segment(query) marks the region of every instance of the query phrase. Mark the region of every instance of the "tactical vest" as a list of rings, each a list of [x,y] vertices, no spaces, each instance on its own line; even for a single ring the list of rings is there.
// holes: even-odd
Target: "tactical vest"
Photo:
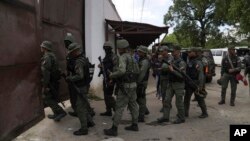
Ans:
[[[168,56],[168,58],[163,58],[163,62],[166,61],[164,62],[169,62],[170,64],[174,61],[173,60],[172,56]],[[168,72],[164,71],[163,72],[162,70],[161,75],[166,76],[170,75],[169,74]],[[166,63],[162,63],[162,65],[164,64]]]
[[[87,58],[86,58],[82,56],[78,56],[76,60],[80,62],[82,64],[84,73],[84,78],[81,80],[76,81],[75,84],[78,86],[84,86],[89,85],[91,77],[90,74],[89,64],[88,63]],[[72,72],[74,76],[76,73],[74,68],[74,71]],[[76,66],[76,63],[75,64]],[[75,66],[74,67],[75,69]]]
[[[138,64],[137,64],[135,59],[130,55],[127,55],[126,58],[126,70],[125,74],[123,78],[123,82],[126,83],[130,83],[137,82],[138,77],[139,73],[139,68]]]
[[[184,79],[172,74],[170,75],[169,76],[169,80],[172,82],[183,82],[184,80]],[[173,65],[179,68],[180,68],[179,64],[183,61],[181,58],[179,58],[173,61]]]
[[[187,63],[186,74],[193,80],[198,80],[199,78],[199,72],[196,67],[197,63],[198,60],[196,59],[192,59],[194,60],[190,60],[188,64]]]
[[[150,62],[148,58],[143,58],[139,60],[139,68],[143,67],[142,66],[142,61],[146,60],[148,62],[149,66],[147,69],[147,71],[142,81],[144,81],[142,82],[148,81],[149,77],[150,67]]]
[[[51,71],[50,76],[50,81],[58,81],[61,77],[61,73],[59,69],[58,63],[54,54],[50,53],[49,52],[49,57],[51,60],[51,68],[50,73]]]
[[[75,67],[76,59],[74,58],[72,58],[68,56],[66,58],[67,63],[66,61],[67,65],[67,70],[73,74],[75,68],[73,67]]]
[[[229,69],[232,69],[231,65],[228,59],[228,56],[225,56],[224,60],[225,58],[224,64],[225,62],[225,73],[229,73]],[[230,58],[232,62],[233,67],[236,68],[238,64],[237,61],[238,61],[238,57],[236,56],[232,58]],[[233,73],[236,74],[240,72],[238,72]]]
[[[114,64],[113,60],[114,54],[112,53],[113,54],[109,54],[104,57],[103,62],[105,71],[108,72],[108,70],[112,72],[113,70]]]

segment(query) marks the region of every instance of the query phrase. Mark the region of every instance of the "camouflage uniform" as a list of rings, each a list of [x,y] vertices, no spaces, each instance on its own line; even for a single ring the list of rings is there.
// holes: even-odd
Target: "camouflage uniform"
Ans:
[[[160,76],[160,84],[162,99],[162,104],[164,104],[164,101],[166,96],[167,86],[169,82],[169,78],[168,65],[166,63],[162,63],[161,67]],[[169,53],[168,56],[162,59],[167,62],[172,62],[173,60],[173,58]],[[158,50],[161,51],[166,50],[170,51],[168,47],[167,46],[163,46]]]
[[[136,90],[137,85],[136,84],[136,80],[133,80],[135,76],[128,79],[128,77],[130,73],[129,72],[134,70],[136,66],[138,70],[139,70],[138,66],[130,53],[126,52],[119,57],[119,63],[118,67],[116,71],[111,73],[110,76],[111,79],[118,79],[119,81],[117,84],[118,88],[118,92],[116,104],[116,109],[114,117],[113,124],[112,128],[108,129],[104,129],[104,133],[107,135],[113,136],[117,136],[117,128],[119,124],[122,117],[122,114],[126,106],[128,105],[128,109],[130,110],[132,117],[132,125],[124,129],[129,130],[138,131],[138,124],[137,126],[138,120],[138,106],[136,100],[137,99]],[[117,46],[118,48],[122,48],[124,49],[129,47],[129,43],[125,40],[123,39],[117,41]]]
[[[58,63],[56,57],[52,51],[52,43],[49,41],[44,41],[41,45],[41,47],[47,49],[48,51],[49,52],[45,52],[41,60],[42,81],[44,91],[43,92],[43,99],[45,104],[51,108],[54,114],[55,115],[48,115],[48,118],[53,119],[56,121],[58,121],[67,114],[66,113],[59,105],[58,106],[57,99],[59,86],[59,82],[58,81],[60,77],[60,71],[59,73]]]
[[[172,99],[175,94],[176,97],[176,106],[178,111],[177,118],[177,120],[173,122],[176,124],[177,124],[185,122],[184,109],[183,99],[184,95],[184,89],[185,85],[184,78],[182,74],[176,70],[170,71],[168,68],[169,77],[169,81],[167,87],[166,97],[164,101],[163,108],[163,117],[159,119],[158,120],[159,123],[166,122],[168,122],[169,121],[171,106]],[[170,63],[172,64],[178,68],[178,69],[184,73],[185,73],[186,65],[186,63],[179,57],[174,58],[173,62]],[[177,46],[174,46],[174,51],[181,50],[181,48]]]
[[[226,91],[228,86],[229,80],[231,84],[231,94],[230,105],[232,106],[236,105],[234,103],[236,96],[237,85],[238,81],[236,79],[236,74],[240,73],[241,69],[241,61],[239,57],[235,56],[226,55],[222,60],[221,71],[222,86],[221,97],[221,101],[217,104],[225,104]],[[230,62],[228,58],[229,57],[231,58],[232,64],[234,68],[231,67]],[[233,69],[233,72],[231,73],[230,74],[229,69]],[[230,47],[229,49],[234,49],[234,47]]]
[[[200,59],[197,56],[193,58],[189,58],[189,63],[188,61],[186,72],[187,74],[199,88],[198,90],[192,89],[186,82],[186,92],[184,97],[184,101],[185,115],[187,118],[189,115],[190,100],[193,93],[194,93],[199,106],[201,108],[202,114],[198,117],[203,118],[204,118],[208,117],[207,110],[205,102],[205,95],[201,94],[200,91],[203,90],[204,84],[204,77],[203,65]],[[192,48],[190,52],[196,52],[198,51],[194,48]]]
[[[103,79],[103,83],[104,99],[106,107],[106,112],[99,114],[102,116],[112,116],[112,108],[115,112],[115,98],[112,96],[114,91],[115,83],[107,84],[105,84],[105,83],[110,81],[110,80],[109,76],[104,76],[107,78],[106,82]],[[105,51],[106,55],[103,60],[104,69],[107,73],[107,75],[110,70],[110,72],[114,71],[115,66],[118,64],[118,57],[114,52],[113,54],[112,49],[113,45],[109,42],[105,42],[103,46],[103,47]]]
[[[76,111],[76,101],[77,97],[76,96],[76,92],[74,88],[71,83],[68,84],[70,100],[71,106],[73,110],[73,112],[69,112],[70,115],[73,116],[77,116]],[[68,54],[66,57],[67,73],[67,75],[69,75],[73,73],[74,71],[75,64],[76,62],[76,58],[70,57]],[[64,40],[65,44],[65,46],[68,50],[68,47],[70,44],[75,42],[75,38],[74,37],[71,33],[67,33],[67,35],[66,35]],[[94,116],[95,114],[93,110],[93,108],[91,108],[89,101],[88,103],[88,114],[91,114],[89,115]],[[84,54],[82,54],[83,58],[85,58]],[[93,119],[89,120],[92,121],[92,120]],[[82,49],[81,46],[80,48]],[[90,122],[89,123],[90,125]]]
[[[147,107],[146,104],[146,90],[148,82],[150,66],[150,63],[146,55],[147,55],[147,47],[143,46],[140,46],[138,50],[138,52],[140,52],[144,53],[145,56],[139,58],[139,66],[140,70],[139,75],[137,82],[137,102],[139,106],[139,122],[144,122],[144,116],[146,112]]]
[[[81,124],[81,128],[77,131],[73,133],[76,135],[84,135],[88,134],[88,122],[89,122],[93,123],[92,119],[88,113],[88,99],[87,97],[89,86],[87,78],[88,76],[87,72],[89,68],[87,67],[87,63],[86,58],[85,58],[80,54],[76,57],[73,58],[77,61],[75,61],[75,64],[73,72],[71,75],[67,76],[66,80],[70,83],[71,83],[72,88],[74,88],[74,93],[76,97],[76,109],[77,115],[79,119]],[[69,45],[69,54],[73,53],[72,52],[80,49],[79,45],[77,43],[73,43]]]

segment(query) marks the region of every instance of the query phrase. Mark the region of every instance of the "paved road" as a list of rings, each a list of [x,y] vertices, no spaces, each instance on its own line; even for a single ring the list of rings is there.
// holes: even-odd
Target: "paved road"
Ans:
[[[209,117],[205,119],[199,119],[198,117],[201,113],[200,109],[197,105],[197,102],[191,102],[190,112],[190,116],[184,124],[174,125],[170,124],[158,125],[153,123],[158,117],[162,117],[159,111],[161,107],[161,101],[156,98],[155,95],[154,81],[151,77],[150,85],[147,97],[147,104],[150,110],[150,114],[146,118],[146,123],[140,123],[139,126],[140,132],[129,132],[124,130],[124,127],[129,124],[130,116],[129,111],[125,110],[124,113],[123,119],[118,131],[119,136],[116,138],[111,138],[103,135],[103,129],[111,127],[111,118],[107,117],[100,117],[98,113],[104,111],[104,106],[103,101],[92,101],[91,104],[94,107],[97,114],[95,117],[96,126],[88,131],[90,135],[78,137],[72,135],[73,131],[79,129],[79,123],[78,119],[68,116],[59,123],[56,123],[46,118],[38,124],[15,139],[15,141],[84,141],[82,140],[91,141],[98,141],[102,140],[109,141],[178,141],[229,141],[229,124],[250,124],[250,97],[248,93],[248,88],[241,83],[238,86],[236,102],[235,101],[236,106],[234,107],[229,106],[230,96],[230,89],[228,92],[225,106],[217,104],[220,99],[220,92],[221,88],[215,83],[219,76],[220,68],[216,68],[217,75],[210,84],[207,84],[208,95],[206,99],[208,109]],[[173,108],[171,112],[171,120],[175,120],[176,110],[174,104],[175,100],[173,98]],[[70,112],[70,106],[69,102],[66,102],[66,110]],[[48,109],[45,109],[46,115],[52,112]]]

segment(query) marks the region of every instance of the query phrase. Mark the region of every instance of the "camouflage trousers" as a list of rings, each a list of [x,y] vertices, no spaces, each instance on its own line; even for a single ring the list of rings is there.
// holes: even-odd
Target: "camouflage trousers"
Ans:
[[[49,91],[43,93],[43,98],[44,104],[51,108],[51,109],[55,115],[56,114],[63,113],[64,111],[62,107],[60,106],[59,105],[56,96],[57,98],[58,93],[59,83],[57,82],[53,83],[50,83],[49,86]]]
[[[225,73],[224,75],[223,73],[222,80],[222,87],[221,96],[221,100],[225,101],[227,88],[228,86],[229,81],[231,85],[231,97],[230,101],[233,102],[235,101],[236,95],[237,85],[238,81],[236,79],[235,75],[233,75]]]
[[[137,95],[137,102],[139,106],[139,118],[144,118],[145,113],[147,109],[146,104],[146,86],[142,84],[139,84],[137,87],[137,91],[136,89]]]
[[[176,99],[175,104],[176,104],[177,112],[177,118],[178,118],[182,120],[186,119],[185,118],[184,111],[184,105],[183,101],[184,93],[184,81],[183,83],[177,82],[170,82],[167,87],[166,96],[166,97],[163,104],[163,118],[165,119],[169,119],[170,116],[171,104],[173,96],[175,95]]]
[[[127,105],[128,107],[128,108],[131,113],[132,119],[132,123],[138,124],[138,115],[139,115],[137,102],[136,101],[137,97],[136,92],[136,87],[130,88],[125,87],[122,91],[121,88],[119,88],[117,98],[116,105],[116,109],[113,122],[113,125],[117,127],[119,124],[122,117],[123,112],[126,107]]]

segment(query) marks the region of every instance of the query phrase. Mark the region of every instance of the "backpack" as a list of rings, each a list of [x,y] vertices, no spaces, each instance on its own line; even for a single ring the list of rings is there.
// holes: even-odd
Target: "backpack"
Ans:
[[[88,58],[84,57],[84,68],[85,76],[84,81],[86,84],[90,84],[93,78],[95,68],[95,64],[91,64]]]
[[[125,83],[128,83],[137,82],[137,81],[139,74],[140,70],[138,64],[135,59],[131,56],[129,57],[131,58],[127,58],[126,61],[126,70],[124,80]]]

